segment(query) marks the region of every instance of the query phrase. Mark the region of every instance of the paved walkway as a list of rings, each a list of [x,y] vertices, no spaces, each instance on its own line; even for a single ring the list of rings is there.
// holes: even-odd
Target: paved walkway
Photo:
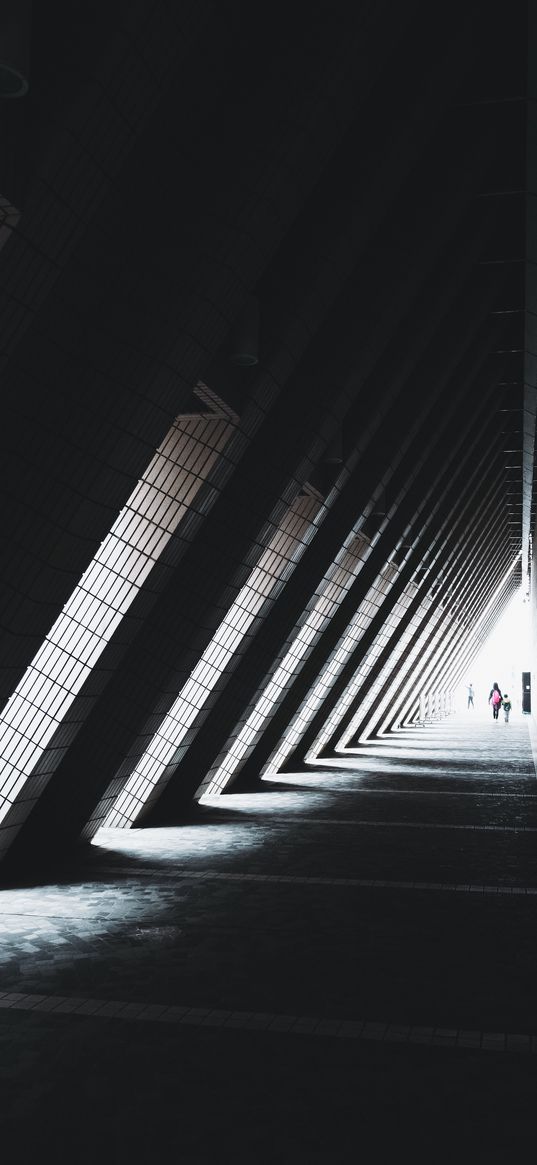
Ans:
[[[6,888],[0,895],[0,1062],[4,1144],[21,1163],[52,1151],[60,1161],[156,1161],[168,1153],[183,1161],[327,1162],[388,1161],[405,1147],[415,1155],[447,1161],[471,1151],[477,1161],[515,1161],[536,1141],[537,1009],[535,942],[537,915],[537,789],[527,721],[514,718],[508,726],[465,714],[436,725],[405,732],[324,766],[266,783],[260,795],[225,795],[205,807],[199,823],[175,829],[101,832],[94,845],[46,885]]]

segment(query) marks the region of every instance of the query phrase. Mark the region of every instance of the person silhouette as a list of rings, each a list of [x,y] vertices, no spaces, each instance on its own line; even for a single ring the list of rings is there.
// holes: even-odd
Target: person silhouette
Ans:
[[[488,703],[492,705],[493,715],[493,719],[497,721],[498,719],[499,712],[502,702],[502,694],[497,682],[494,682],[489,695]]]
[[[470,707],[474,708],[474,689],[472,683],[467,684],[467,692],[468,700],[467,704],[468,710]]]

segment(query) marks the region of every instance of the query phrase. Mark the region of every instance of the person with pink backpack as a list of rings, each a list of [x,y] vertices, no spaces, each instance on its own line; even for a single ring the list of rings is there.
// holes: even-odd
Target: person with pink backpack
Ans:
[[[493,720],[498,720],[499,712],[502,702],[502,694],[497,683],[495,681],[489,695],[488,703],[492,704],[493,716]]]

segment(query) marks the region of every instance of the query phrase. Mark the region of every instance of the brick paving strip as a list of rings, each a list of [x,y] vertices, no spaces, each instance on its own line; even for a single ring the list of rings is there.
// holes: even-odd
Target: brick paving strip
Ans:
[[[191,871],[187,872],[171,871],[155,866],[134,871],[129,867],[99,867],[99,874],[116,874],[120,872],[131,875],[133,881],[140,877],[151,877],[154,881],[156,873],[165,880],[172,879],[180,883],[192,880],[207,881],[212,880],[275,883],[301,885],[353,886],[363,888],[378,888],[452,892],[479,893],[514,895],[537,895],[537,886],[520,886],[471,884],[465,883],[406,881],[383,879],[344,878],[338,877],[277,875],[257,873],[237,873],[222,871]]]
[[[161,1022],[171,1024],[218,1027],[225,1029],[261,1030],[301,1035],[333,1037],[390,1043],[424,1044],[436,1047],[453,1048],[467,1048],[479,1051],[530,1053],[537,1054],[537,1034],[490,1032],[354,1020],[334,1019],[261,1012],[241,1011],[124,1001],[11,992],[0,992],[0,1008],[4,1009],[88,1016],[97,1018]]]
[[[426,822],[371,820],[353,819],[349,818],[341,819],[334,819],[320,816],[312,818],[299,816],[300,825],[340,826],[359,827],[453,830],[477,832],[526,833],[537,833],[537,826],[480,825],[440,822],[434,823]],[[269,827],[288,828],[290,819],[289,815],[283,818],[278,818],[271,814]],[[247,814],[241,815],[240,826],[252,825],[262,827],[265,823],[256,818],[248,818]]]
[[[311,772],[302,770],[293,778],[293,774],[272,774],[262,779],[262,784],[269,786],[273,784],[293,786],[298,776],[301,784],[306,776],[310,781],[331,782],[321,786],[323,792],[337,792],[338,788],[335,782],[370,780],[380,783],[386,779],[406,779],[400,767],[395,764],[385,769],[375,772],[372,765],[362,769],[344,766],[320,770],[313,768]],[[427,772],[426,761],[421,766],[417,761],[408,777],[425,781],[432,786],[438,781],[461,782],[465,784],[495,783],[500,779],[495,769],[485,773],[479,773],[472,769],[448,772],[447,768],[441,771]],[[530,773],[515,773],[501,778],[505,783],[513,783],[535,785],[536,776]],[[437,792],[434,788],[417,790],[411,789],[407,792]],[[407,791],[403,787],[394,790],[403,793]],[[457,795],[460,790],[453,790],[451,795]],[[352,792],[352,785],[344,790]],[[357,787],[356,792],[363,791]],[[374,790],[363,790],[369,792]]]
[[[537,794],[531,793],[514,793],[502,791],[495,792],[459,790],[413,789],[383,788],[373,789],[345,787],[341,789],[332,789],[326,790],[323,786],[322,791],[323,797],[330,793],[335,797],[341,795],[365,795],[380,796],[388,794],[399,796],[447,796],[452,797],[497,798],[537,799]],[[201,805],[212,807],[212,803],[208,800]]]

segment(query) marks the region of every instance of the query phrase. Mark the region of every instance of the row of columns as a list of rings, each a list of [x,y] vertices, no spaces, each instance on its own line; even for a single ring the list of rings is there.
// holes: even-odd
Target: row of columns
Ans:
[[[419,701],[419,723],[423,725],[429,721],[437,719],[442,719],[451,714],[454,709],[454,694],[452,690],[446,691],[441,691],[429,690],[420,692]]]
[[[23,787],[7,804],[0,826],[0,853],[18,862],[94,837],[102,823],[157,824],[186,818],[219,777],[221,789],[259,788],[262,775],[274,765],[292,767],[419,718],[422,692],[428,717],[448,715],[459,676],[520,577],[496,498],[505,483],[507,349],[513,296],[503,265],[487,263],[503,211],[501,199],[481,197],[498,143],[486,133],[476,140],[455,100],[460,74],[451,68],[456,29],[434,40],[436,59],[425,66],[411,36],[408,47],[421,78],[419,101],[400,84],[412,66],[399,52],[399,34],[426,18],[418,2],[395,14],[385,41],[382,4],[332,34],[339,67],[324,61],[322,29],[316,24],[308,51],[282,79],[282,110],[287,108],[297,86],[293,117],[284,127],[266,122],[260,140],[232,174],[229,207],[210,183],[199,206],[182,177],[167,193],[152,244],[163,251],[145,295],[165,317],[148,338],[126,308],[119,326],[138,356],[133,400],[122,399],[124,424],[110,496],[94,465],[87,531],[74,501],[63,574],[38,543],[44,561],[39,581],[49,605],[25,599],[9,632],[17,642],[6,693],[18,679],[115,515],[177,411],[195,442],[208,414],[192,415],[192,399],[220,402],[226,437],[189,493],[182,463],[172,467],[178,524],[55,731]],[[262,313],[260,364],[231,372],[226,344],[253,289]],[[164,223],[175,229],[182,184],[187,187],[188,235],[164,248]],[[55,456],[75,499],[80,482],[69,458],[60,463],[53,423],[49,459]],[[129,175],[156,150],[145,130],[132,147]],[[390,63],[379,86],[368,61],[368,45]],[[109,363],[127,385],[132,369],[113,348]],[[357,129],[366,163],[358,182],[353,161]],[[237,614],[230,648],[225,619],[245,602],[243,631]],[[32,522],[20,524],[25,556],[34,553]],[[6,375],[12,397],[20,386],[17,353]],[[114,423],[120,406],[105,384],[94,414],[112,398]],[[281,538],[299,514],[301,523],[283,556]],[[85,457],[99,461],[91,420]],[[107,287],[90,321],[111,305]],[[220,670],[209,677],[206,667],[218,648]],[[370,100],[375,111],[374,133],[362,111]],[[447,122],[451,162],[446,171],[443,137]],[[54,368],[48,350],[41,357],[52,382]],[[486,610],[490,594],[501,588],[494,610]],[[62,387],[54,398],[60,426]],[[186,691],[192,703],[174,714]],[[63,299],[72,285],[59,274]],[[339,439],[340,462],[331,456],[335,438]],[[204,698],[191,699],[194,678]],[[220,148],[234,147],[227,129]],[[186,730],[172,736],[174,717]],[[39,411],[34,439],[42,442]],[[123,273],[121,240],[115,260]]]

